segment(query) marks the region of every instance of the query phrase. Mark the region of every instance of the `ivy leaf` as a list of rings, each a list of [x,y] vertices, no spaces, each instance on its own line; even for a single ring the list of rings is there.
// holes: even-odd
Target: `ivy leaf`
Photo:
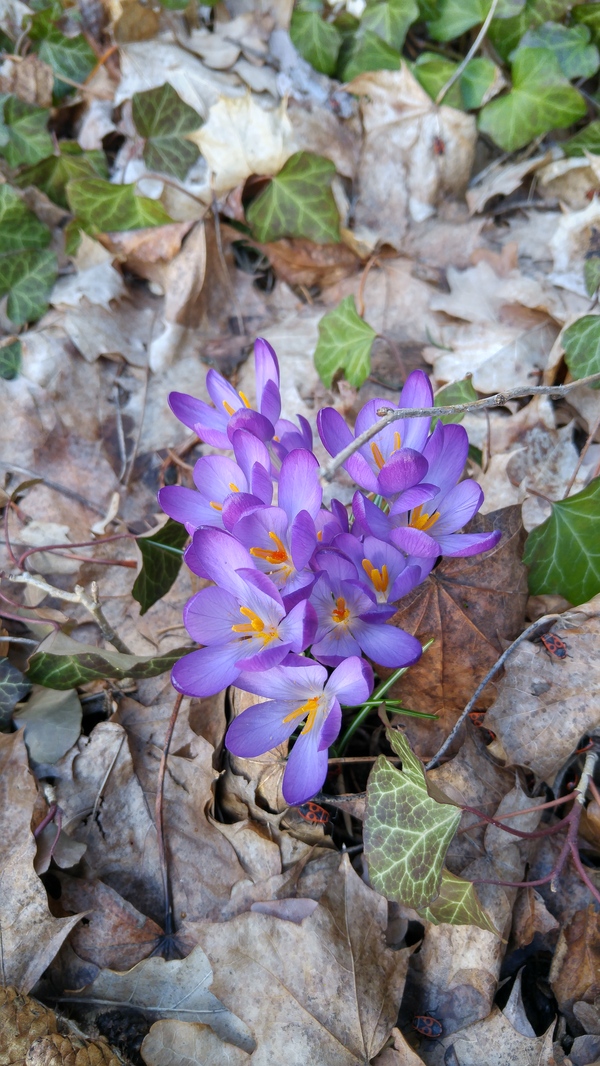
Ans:
[[[413,0],[385,0],[385,2],[378,2],[368,5],[361,19],[361,32],[370,31],[378,36],[392,48],[400,52],[403,47],[407,31],[419,15],[418,5]]]
[[[440,390],[436,395],[434,401],[434,406],[439,407],[473,402],[477,400],[478,396],[472,384],[472,375],[467,375],[464,379],[451,383]],[[445,424],[452,423],[456,424],[462,422],[464,414],[458,413],[454,415],[442,415],[438,420]]]
[[[8,293],[7,312],[8,318],[17,325],[35,321],[43,314],[47,307],[49,295],[57,275],[57,256],[49,250],[14,252],[10,255],[0,256],[0,297]]]
[[[98,59],[82,33],[69,38],[56,27],[54,15],[50,9],[45,9],[33,17],[29,33],[30,40],[38,42],[37,49],[38,56],[53,69],[56,77],[54,89],[54,97],[61,98],[73,91],[73,86],[59,79],[61,74],[78,83],[83,83],[95,66]]]
[[[563,332],[561,342],[565,351],[565,360],[573,378],[578,379],[600,372],[600,315],[586,315],[576,321]],[[595,384],[591,388],[600,388],[600,384]]]
[[[490,40],[501,57],[506,60],[514,49],[518,47],[520,40],[528,29],[535,28],[547,22],[560,22],[570,11],[573,5],[571,0],[526,0],[521,11],[517,13],[515,17],[505,18],[499,18],[497,13],[491,24],[488,33]]]
[[[135,184],[117,185],[98,178],[89,178],[69,181],[66,187],[66,195],[70,208],[84,226],[95,232],[120,231],[161,225],[173,222],[159,202],[142,196],[135,196]]]
[[[23,101],[12,95],[4,100],[3,113],[4,125],[2,129],[3,136],[0,140],[0,153],[6,160],[9,166],[14,168],[23,164],[32,164],[53,153],[53,143],[47,128],[49,111]]]
[[[9,731],[12,714],[15,706],[30,690],[31,684],[17,668],[6,658],[0,658],[0,732]]]
[[[364,842],[371,886],[387,898],[417,909],[427,907],[438,896],[444,860],[450,842],[460,822],[461,810],[450,802],[442,803],[429,794],[422,764],[412,752],[404,736],[388,729],[387,736],[392,748],[402,759],[402,769],[397,769],[383,756],[379,757],[369,778],[364,825]]]
[[[66,184],[71,180],[89,177],[108,178],[108,170],[104,153],[100,151],[84,152],[76,142],[61,141],[59,155],[52,155],[32,166],[24,168],[19,174],[16,183],[19,187],[35,185],[45,193],[52,201],[65,208],[69,207],[65,190]]]
[[[549,22],[537,28],[527,30],[518,47],[548,48],[554,54],[563,73],[569,80],[582,77],[587,79],[593,76],[600,66],[600,57],[597,47],[590,43],[591,33],[589,27],[582,25],[567,27],[557,23]],[[513,52],[511,59],[517,54]]]
[[[132,590],[133,597],[141,606],[140,614],[142,615],[168,592],[177,578],[182,562],[182,550],[188,539],[188,534],[184,526],[170,519],[161,529],[148,536],[139,537],[136,542],[141,552],[143,561],[142,568],[135,581]]]
[[[556,57],[549,50],[540,48],[523,48],[518,51],[512,68],[513,88],[509,93],[493,100],[484,107],[479,116],[479,129],[490,136],[503,150],[511,152],[527,144],[537,136],[555,128],[562,128],[570,125],[586,113],[586,104],[580,93],[572,87],[561,71]]]
[[[132,678],[138,680],[156,676],[169,670],[180,658],[192,649],[179,648],[161,655],[146,657],[124,654],[91,645],[86,645],[74,640],[60,631],[55,631],[41,643],[31,658],[26,677],[33,683],[43,685],[47,688],[65,690],[96,680]]]
[[[22,350],[21,342],[17,339],[0,347],[0,378],[7,380],[12,380],[18,376],[20,370]]]
[[[592,298],[596,293],[600,285],[600,256],[596,254],[586,256],[584,264],[584,278],[587,294]]]
[[[478,57],[473,59],[468,63],[459,80],[460,93],[463,107],[467,110],[477,110],[493,95],[492,89],[499,78],[499,68],[489,59],[485,57]],[[449,102],[444,97],[444,103]]]
[[[438,17],[428,24],[429,36],[435,40],[442,41],[449,41],[461,35],[472,27],[483,23],[491,5],[491,0],[441,0]]]
[[[17,728],[24,727],[24,739],[31,759],[38,763],[54,764],[75,744],[81,731],[82,709],[76,691],[72,689],[61,691],[41,687],[34,691],[24,707],[12,717]]]
[[[354,298],[351,294],[339,303],[336,308],[322,317],[319,323],[319,338],[314,357],[315,366],[325,386],[330,387],[334,377],[339,371],[343,371],[347,381],[358,389],[369,375],[371,368],[370,352],[376,333],[357,313]]]
[[[246,214],[254,236],[262,244],[284,237],[306,238],[320,244],[339,242],[339,215],[331,188],[331,183],[335,174],[335,166],[331,161],[309,152],[297,152],[289,159],[281,170],[251,204]]]
[[[330,76],[334,73],[342,40],[342,36],[335,26],[323,20],[318,12],[295,10],[292,16],[290,28],[290,36],[294,45],[302,57],[307,60],[315,70]]]
[[[366,30],[356,35],[349,43],[347,48],[343,47],[341,51],[341,80],[348,82],[362,73],[382,69],[399,70],[401,62],[401,54],[385,42],[376,33]]]
[[[426,907],[421,909],[419,913],[425,920],[437,925],[442,923],[454,925],[474,925],[500,936],[501,935],[480,903],[475,890],[473,883],[456,876],[444,868],[442,874],[438,896]]]
[[[0,256],[9,252],[46,247],[50,243],[51,235],[49,228],[37,218],[11,186],[3,183],[0,187]]]
[[[186,139],[185,134],[193,132],[203,124],[203,120],[193,108],[184,102],[169,82],[159,87],[134,94],[132,98],[132,115],[137,132],[147,140],[144,149],[144,161],[149,169],[172,175],[183,180],[200,153],[197,145]]]
[[[422,52],[411,68],[415,77],[434,101],[441,90],[447,83],[456,70],[458,64],[444,57],[432,52]],[[459,83],[455,83],[449,90],[443,99],[444,105],[460,109],[462,105],[462,98]]]
[[[585,3],[574,7],[571,13],[572,20],[577,23],[589,27],[593,41],[600,46],[600,3],[595,3]]]
[[[549,593],[561,595],[575,606],[584,603],[600,592],[600,478],[595,478],[583,491],[567,499],[554,504],[549,518],[529,534],[525,546],[524,561],[529,568],[529,588],[533,595]]]
[[[600,154],[600,120],[594,120],[572,137],[561,145],[564,152],[567,157],[582,157],[587,150],[592,154]]]

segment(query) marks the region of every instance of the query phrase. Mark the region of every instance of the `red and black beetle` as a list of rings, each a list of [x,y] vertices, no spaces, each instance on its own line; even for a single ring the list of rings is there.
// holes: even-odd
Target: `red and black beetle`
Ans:
[[[567,657],[567,645],[557,634],[550,632],[540,637],[541,642],[548,653],[552,658],[563,659]]]
[[[312,801],[300,805],[296,808],[301,818],[310,823],[316,825],[326,825],[329,821],[329,814],[325,809],[314,802]]]
[[[433,1039],[441,1037],[443,1032],[443,1027],[441,1022],[429,1015],[415,1015],[412,1020],[412,1027],[421,1035]]]

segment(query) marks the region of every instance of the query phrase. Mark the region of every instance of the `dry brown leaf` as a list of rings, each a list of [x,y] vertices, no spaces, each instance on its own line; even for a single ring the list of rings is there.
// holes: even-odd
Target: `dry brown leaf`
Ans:
[[[403,727],[415,751],[424,759],[431,757],[449,732],[480,681],[501,654],[502,640],[514,638],[521,628],[527,598],[526,571],[521,561],[524,538],[518,508],[509,508],[490,515],[478,516],[471,528],[475,530],[502,529],[504,536],[496,548],[482,556],[443,560],[424,583],[404,598],[393,620],[395,624],[415,635],[423,642],[433,637],[436,642],[391,690],[409,708],[439,715],[438,721],[421,721],[409,718],[403,720]],[[488,707],[494,698],[491,685],[478,702],[479,708]]]
[[[516,1031],[498,1007],[494,1007],[488,1017],[464,1029],[460,1033],[440,1039],[440,1056],[434,1061],[428,1055],[428,1062],[435,1062],[435,1066],[444,1062],[444,1049],[453,1047],[460,1066],[510,1066],[555,1066],[552,1038],[554,1029],[554,1022],[547,1033],[539,1037],[526,1037]]]
[[[50,914],[45,890],[33,867],[36,851],[36,844],[30,826],[38,791],[29,769],[23,733],[11,734],[0,734],[0,837],[2,841],[2,857],[0,869],[0,927],[2,951],[2,981],[24,993],[30,990],[53,959],[69,932],[81,918],[80,914],[68,918],[56,919]]]
[[[373,1066],[421,1066],[423,1061],[408,1044],[398,1028],[393,1028],[391,1035],[393,1041],[393,1045],[381,1052],[373,1061]]]
[[[382,1048],[395,1022],[406,973],[407,953],[385,948],[384,935],[387,922],[387,904],[361,881],[346,856],[316,910],[299,925],[258,913],[244,914],[224,924],[200,927],[200,940],[214,968],[214,993],[246,1022],[259,1044],[251,1059],[252,1066],[268,1066],[285,1062],[287,1066],[304,1066],[313,1062],[325,1066],[354,1066],[365,1063]]]
[[[322,287],[335,284],[344,278],[356,273],[360,267],[360,261],[344,243],[319,245],[304,239],[284,239],[257,246],[267,257],[276,274],[290,285],[296,285],[310,288],[315,285]]]
[[[3,73],[0,77],[0,87],[2,92],[12,93],[26,103],[44,107],[50,107],[52,103],[52,97],[54,82],[54,73],[51,67],[34,54],[23,57],[7,57],[8,62],[3,65]]]
[[[240,1048],[228,1043],[224,1043],[206,1024],[172,1020],[162,1020],[154,1023],[142,1044],[140,1052],[147,1066],[245,1066],[250,1060],[249,1054]]]
[[[467,203],[471,214],[475,214],[481,211],[489,200],[498,195],[508,196],[520,186],[524,178],[529,174],[544,166],[550,157],[550,152],[543,155],[530,158],[518,163],[497,164],[489,170],[482,181],[473,182],[466,195]]]
[[[600,993],[600,916],[592,903],[587,910],[578,911],[569,924],[560,934],[550,972],[550,981],[560,1009],[568,1017],[572,1017],[572,1009],[575,1002],[582,1001],[593,1003]]]
[[[487,713],[486,724],[497,736],[500,751],[509,765],[518,764],[525,765],[541,779],[551,785],[557,772],[576,747],[579,739],[585,732],[594,731],[600,723],[600,705],[599,686],[593,681],[599,668],[597,650],[600,631],[600,616],[597,604],[588,618],[585,604],[581,615],[580,610],[568,612],[553,630],[565,640],[569,648],[568,657],[558,662],[550,658],[541,645],[524,642],[507,661],[505,677],[499,684],[496,702]]]
[[[518,948],[529,945],[537,932],[544,934],[554,932],[559,928],[559,924],[548,910],[540,893],[532,888],[525,888],[519,892],[513,912],[513,922],[511,934],[511,943]]]
[[[60,878],[60,905],[65,913],[87,911],[85,920],[70,933],[69,944],[81,959],[90,961],[100,968],[127,970],[152,953],[162,932],[160,926],[142,914],[114,890],[97,880],[84,880],[62,874]]]

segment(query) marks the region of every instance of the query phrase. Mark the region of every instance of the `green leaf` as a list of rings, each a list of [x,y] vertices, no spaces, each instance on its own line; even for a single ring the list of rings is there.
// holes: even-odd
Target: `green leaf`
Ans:
[[[475,110],[481,107],[497,78],[499,69],[491,60],[485,57],[478,57],[473,59],[468,63],[459,80],[460,93],[463,107],[467,110]],[[448,103],[448,99],[444,97],[444,103]]]
[[[525,546],[524,561],[529,568],[529,587],[532,594],[560,594],[573,605],[585,603],[600,591],[600,478],[595,478],[583,491],[563,501],[553,504],[552,514],[544,523],[529,534]]]
[[[589,43],[591,35],[589,27],[582,25],[567,27],[557,23],[549,22],[527,31],[519,43],[519,50],[524,47],[546,48],[553,52],[563,73],[569,80],[582,77],[587,79],[593,76],[600,66],[600,56],[595,45]],[[512,53],[512,60],[517,53]]]
[[[584,279],[588,296],[593,297],[600,286],[600,255],[594,253],[586,257],[584,264]]]
[[[564,331],[561,337],[561,342],[565,351],[565,360],[572,375],[576,380],[593,374],[600,373],[600,315],[586,315],[576,321]],[[596,384],[593,388],[600,388],[600,384]]]
[[[518,45],[525,32],[529,29],[540,26],[547,22],[560,22],[572,7],[572,0],[527,0],[520,13],[511,18],[501,18],[497,15],[492,22],[488,34],[490,40],[502,58],[507,60],[510,54]]]
[[[415,77],[434,101],[441,90],[447,83],[457,68],[458,64],[438,54],[430,52],[422,52],[411,68]],[[455,83],[449,90],[443,99],[444,105],[460,109],[462,105],[462,97],[459,83]]]
[[[290,36],[294,45],[302,57],[316,70],[330,76],[334,73],[342,40],[342,36],[337,28],[330,23],[324,21],[319,13],[312,11],[305,11],[295,10],[292,16],[290,28]]]
[[[343,47],[340,55],[341,67],[340,78],[347,83],[362,73],[381,69],[398,70],[401,64],[401,55],[373,32],[366,30],[358,34]]]
[[[51,154],[53,150],[53,141],[47,129],[49,111],[25,102],[12,95],[4,100],[3,113],[3,136],[0,140],[0,153],[6,160],[9,166],[14,168],[23,164],[32,164]]]
[[[69,206],[65,190],[67,184],[70,180],[91,177],[108,178],[108,170],[104,153],[98,151],[84,152],[76,142],[61,141],[59,155],[53,155],[30,167],[25,168],[19,173],[16,183],[19,187],[34,185],[41,189],[52,201],[67,209]]]
[[[70,208],[84,226],[95,232],[120,231],[162,225],[172,222],[159,201],[135,195],[135,184],[116,185],[101,179],[89,178],[69,181],[66,187],[66,195]]]
[[[351,294],[339,303],[336,308],[322,317],[319,323],[319,338],[314,357],[315,366],[324,385],[330,388],[334,377],[339,371],[343,371],[347,381],[358,389],[369,375],[371,368],[370,352],[376,333],[357,313],[354,298]]]
[[[439,407],[473,402],[477,400],[478,396],[472,384],[472,375],[467,375],[464,379],[451,383],[440,390],[436,395],[434,401],[434,406]],[[453,423],[457,424],[463,421],[464,414],[459,413],[455,415],[444,415],[440,416],[439,421],[445,424]]]
[[[189,7],[190,0],[159,0],[161,6],[169,10],[175,10],[182,11]],[[218,0],[208,0],[206,6],[210,7],[215,5]]]
[[[411,751],[404,736],[388,729],[387,736],[391,745],[402,761],[402,769],[397,769],[383,756],[379,757],[369,777],[364,826],[364,842],[371,886],[387,898],[417,909],[428,906],[438,895],[445,855],[461,819],[461,810],[451,803],[440,803],[429,794],[422,764]]]
[[[18,376],[20,370],[22,350],[21,342],[17,339],[0,347],[0,378],[7,380],[12,380]]]
[[[600,120],[594,120],[567,141],[561,144],[562,149],[567,157],[582,157],[588,151],[593,154],[600,154]]]
[[[479,902],[473,883],[456,876],[443,868],[438,897],[430,903],[428,907],[422,908],[419,912],[422,917],[433,924],[473,925],[501,936],[501,934]]]
[[[412,0],[385,0],[385,2],[378,2],[368,5],[361,18],[361,32],[370,31],[378,36],[387,44],[398,52],[402,50],[408,29],[418,17],[419,13],[417,4]]]
[[[203,120],[195,110],[183,101],[175,90],[168,82],[162,86],[134,94],[132,98],[132,110],[133,120],[138,133],[145,138],[144,159],[148,168],[174,176],[182,180],[200,155],[197,145],[186,139],[185,134],[192,133],[202,125]]]
[[[30,683],[18,669],[6,658],[0,658],[0,733],[9,731],[12,714],[15,706],[29,691],[31,687]]]
[[[546,49],[536,48],[525,48],[518,51],[512,68],[513,88],[509,93],[491,101],[482,110],[479,117],[479,129],[489,135],[503,150],[511,152],[527,144],[537,136],[552,129],[567,127],[586,113],[586,105],[584,99],[562,74],[557,60],[553,53]]]
[[[571,15],[573,21],[579,24],[589,27],[591,32],[593,41],[600,46],[600,3],[588,3],[577,4],[573,9]]]
[[[10,252],[46,247],[50,243],[51,235],[49,228],[39,220],[10,185],[4,183],[0,188],[0,256]]]
[[[438,17],[428,25],[430,37],[439,41],[449,41],[461,35],[474,26],[479,25],[485,20],[491,5],[491,0],[441,0]]]
[[[335,172],[335,165],[327,159],[309,152],[297,152],[289,159],[281,170],[251,204],[246,213],[254,237],[263,244],[284,237],[303,237],[320,244],[339,242],[339,215],[331,189],[331,185]]]
[[[41,687],[34,690],[29,700],[13,717],[14,724],[19,728],[24,727],[24,739],[31,759],[36,763],[54,764],[75,744],[81,732],[82,710],[76,691],[72,689],[62,691]]]
[[[18,252],[0,257],[0,297],[8,293],[7,312],[8,318],[17,325],[35,321],[43,314],[47,307],[48,298],[57,274],[57,262],[56,255],[48,250]]]
[[[175,582],[182,564],[182,550],[188,539],[186,528],[170,518],[160,530],[146,537],[142,536],[137,539],[137,544],[141,552],[143,561],[141,570],[134,583],[132,590],[133,597],[141,606],[140,614],[144,614],[151,606],[165,595]]]
[[[37,43],[37,52],[40,58],[52,68],[56,77],[54,88],[54,96],[60,99],[73,91],[73,86],[59,79],[61,74],[78,83],[84,82],[97,63],[97,58],[83,33],[68,38],[57,27],[51,10],[47,9],[40,12],[33,17],[29,34],[30,39]]]
[[[91,645],[79,643],[60,631],[55,631],[41,643],[31,658],[26,676],[31,682],[53,689],[70,689],[94,680],[131,678],[138,680],[154,677],[167,671],[184,655],[192,649],[182,647],[158,656],[142,657],[120,653]]]

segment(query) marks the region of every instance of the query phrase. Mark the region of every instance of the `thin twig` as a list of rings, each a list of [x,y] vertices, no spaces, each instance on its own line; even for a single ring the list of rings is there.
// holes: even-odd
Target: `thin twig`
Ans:
[[[502,814],[503,821],[515,817],[544,810],[553,808],[573,800],[573,794],[528,808],[508,812]],[[458,831],[457,835],[461,835],[475,829],[489,824],[488,817],[482,812],[476,812],[483,816],[481,821],[476,822],[462,828]],[[463,808],[467,810],[470,808]]]
[[[574,483],[591,444],[600,426],[600,414],[589,432],[584,446],[579,456],[578,461],[564,493],[563,499],[567,499],[572,489]]]
[[[339,468],[356,452],[386,427],[399,419],[451,415],[504,406],[512,400],[529,396],[542,395],[558,398],[565,396],[574,388],[600,381],[600,372],[562,386],[524,386],[469,403],[437,407],[396,409],[383,407],[378,410],[379,420],[357,437],[328,464],[320,469],[320,476],[327,481],[331,480]]]
[[[167,861],[164,837],[163,802],[164,798],[164,784],[168,755],[178,715],[184,694],[179,693],[176,698],[167,728],[158,774],[155,807],[155,819],[157,840],[163,887],[165,914],[164,930],[166,934],[174,933],[172,906],[168,876]]]
[[[74,594],[51,585],[38,575],[31,574],[27,572],[13,572],[7,575],[10,582],[32,585],[47,594],[69,602],[81,604],[94,618],[105,640],[112,644],[120,653],[129,655],[133,654],[112,627],[104,615],[99,602],[97,583],[92,581],[91,587],[92,593],[91,597],[81,586],[76,585]]]
[[[78,502],[102,516],[104,516],[105,510],[96,503],[81,495],[68,487],[50,480],[36,472],[29,469],[0,458],[0,466],[12,471],[25,474],[32,478],[39,479],[46,487],[58,492],[61,494]]]
[[[426,765],[425,770],[433,769],[437,765],[452,743],[479,697],[487,685],[499,671],[507,659],[520,644],[544,625],[560,618],[561,614],[548,614],[535,621],[516,638],[502,654],[480,683],[458,719],[455,725],[446,739],[433,757]]]
[[[23,569],[25,560],[34,553],[59,550],[70,550],[71,548],[88,547],[92,547],[100,544],[112,542],[121,539],[137,539],[135,534],[128,532],[127,533],[115,534],[99,537],[93,540],[84,542],[67,542],[58,544],[44,545],[28,549],[15,562],[19,569]],[[97,562],[98,560],[91,556],[89,557],[84,557],[86,562]]]
[[[365,313],[364,292],[366,281],[372,267],[378,262],[379,256],[377,255],[372,255],[367,262],[362,272],[357,297],[356,306],[359,317],[363,318]]]
[[[490,9],[473,44],[461,62],[436,97],[435,102],[436,106],[439,105],[449,90],[461,75],[469,62],[473,57],[479,48],[486,34],[495,13],[496,8],[498,4],[498,0],[492,0]]]
[[[149,371],[147,366],[144,370],[144,383],[141,402],[141,409],[135,438],[124,483],[124,488],[128,489],[131,481],[137,456],[142,433],[146,409],[149,383]]]

